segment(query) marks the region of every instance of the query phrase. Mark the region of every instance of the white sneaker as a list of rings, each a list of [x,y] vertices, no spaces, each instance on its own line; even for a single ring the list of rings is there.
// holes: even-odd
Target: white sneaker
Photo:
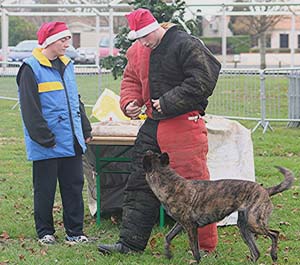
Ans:
[[[74,245],[80,243],[88,243],[89,241],[87,237],[83,235],[79,236],[66,236],[66,243],[72,245]]]
[[[51,245],[56,243],[56,239],[55,239],[54,235],[46,235],[44,236],[38,240],[39,243],[43,245]]]

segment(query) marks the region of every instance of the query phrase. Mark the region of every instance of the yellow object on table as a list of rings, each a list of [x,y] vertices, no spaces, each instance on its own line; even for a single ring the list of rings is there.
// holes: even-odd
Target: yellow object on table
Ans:
[[[98,99],[94,106],[92,110],[92,115],[100,121],[115,121],[130,120],[129,118],[124,115],[120,108],[119,101],[120,101],[120,97],[112,91],[106,88],[105,88],[103,92]]]

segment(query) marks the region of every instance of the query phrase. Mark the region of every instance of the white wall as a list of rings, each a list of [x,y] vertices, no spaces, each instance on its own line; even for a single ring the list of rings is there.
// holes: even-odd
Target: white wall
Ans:
[[[290,53],[267,53],[266,55],[266,59],[267,67],[291,67],[292,58]],[[240,61],[237,63],[238,67],[255,67],[255,68],[260,66],[260,54],[258,53],[241,53],[240,56]],[[233,58],[233,54],[232,56],[228,55],[227,58],[226,67],[230,68],[234,66]],[[293,58],[294,62],[294,66],[300,66],[300,54],[296,53]],[[220,61],[221,61],[223,56],[220,55],[216,56],[219,60]]]

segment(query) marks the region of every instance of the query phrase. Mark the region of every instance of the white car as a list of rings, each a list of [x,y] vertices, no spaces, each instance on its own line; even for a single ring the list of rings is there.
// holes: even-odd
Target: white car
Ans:
[[[23,61],[32,54],[32,50],[37,47],[38,47],[38,41],[36,40],[24,40],[19,43],[12,49],[10,51],[8,55],[8,61],[11,62],[21,62]],[[72,45],[69,45],[69,46],[66,51],[66,56],[67,56],[73,61],[75,61],[75,58],[79,56],[78,55],[75,49]]]
[[[79,47],[81,48],[77,48],[76,50],[78,54],[78,56],[79,57],[75,58],[75,63],[82,64],[95,64],[96,60],[97,53],[97,49],[94,47]]]

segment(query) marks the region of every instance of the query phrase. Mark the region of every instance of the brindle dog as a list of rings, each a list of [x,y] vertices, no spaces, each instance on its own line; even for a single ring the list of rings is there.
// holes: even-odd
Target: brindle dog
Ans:
[[[268,228],[268,220],[273,207],[270,196],[279,193],[288,189],[292,186],[294,179],[293,173],[282,167],[277,167],[285,177],[284,181],[273,187],[265,188],[254,182],[249,181],[228,179],[213,181],[187,180],[180,176],[173,170],[169,166],[169,157],[167,153],[159,154],[147,151],[143,159],[143,166],[146,173],[146,180],[154,193],[163,205],[167,213],[177,221],[173,228],[167,234],[165,240],[165,246],[166,256],[170,259],[172,256],[170,249],[171,240],[183,229],[187,232],[192,253],[198,263],[201,258],[198,247],[197,228],[216,222],[221,220],[235,211],[238,211],[238,220],[237,224],[240,230],[242,238],[249,248],[252,261],[256,262],[260,255],[254,239],[254,234],[266,235],[272,240],[271,257],[273,261],[277,261],[277,248],[279,232]]]

